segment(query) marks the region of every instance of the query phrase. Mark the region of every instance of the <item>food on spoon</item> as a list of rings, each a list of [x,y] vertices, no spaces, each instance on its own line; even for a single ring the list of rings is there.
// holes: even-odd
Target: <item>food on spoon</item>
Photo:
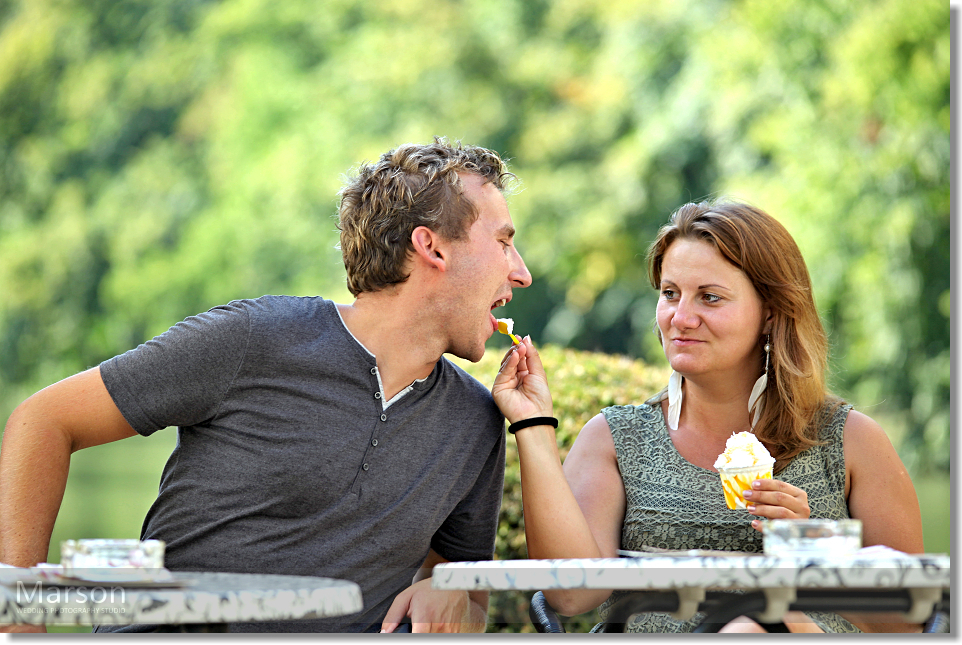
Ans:
[[[775,460],[753,433],[746,431],[734,434],[726,441],[726,447],[714,464],[719,473],[727,505],[731,509],[746,508],[747,504],[742,494],[744,490],[751,488],[751,482],[757,479],[771,479]]]
[[[510,336],[514,345],[520,344],[521,339],[514,335],[513,332],[514,321],[510,318],[504,318],[500,319],[497,319],[497,326],[500,333]]]

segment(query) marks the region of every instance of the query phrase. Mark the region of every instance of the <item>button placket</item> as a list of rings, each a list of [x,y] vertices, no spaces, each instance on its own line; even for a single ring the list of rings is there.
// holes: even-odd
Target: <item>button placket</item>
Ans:
[[[352,487],[352,492],[356,494],[360,494],[362,487],[362,482],[366,474],[370,472],[373,462],[373,450],[377,447],[379,442],[376,436],[372,436],[369,441],[369,445],[365,451],[362,462]],[[372,399],[379,410],[383,410],[381,386],[378,376],[378,368],[375,366],[369,369],[372,376],[371,383],[373,394]],[[380,414],[379,417],[382,422],[387,420],[386,414]],[[376,421],[373,435],[376,435],[378,430]]]
[[[365,460],[361,466],[361,470],[366,473],[370,468],[369,458],[370,459],[370,451],[378,445],[378,440],[376,437],[372,437],[368,451],[369,454],[365,455]],[[381,401],[382,397],[379,380],[375,377],[375,386],[379,389],[372,394],[375,401]],[[370,369],[370,373],[376,377],[378,373],[378,368],[375,366]],[[386,421],[386,415],[381,413],[380,418],[381,422]]]
[[[373,449],[379,445],[379,441],[377,437],[373,436],[370,441],[370,445],[364,458],[366,460],[362,463],[361,470],[365,472],[369,471],[371,465],[370,461],[373,454]],[[387,422],[388,418],[386,414],[382,413],[378,416],[381,422]],[[375,400],[380,398],[380,392],[375,393]],[[378,431],[377,427],[374,434],[376,435]]]

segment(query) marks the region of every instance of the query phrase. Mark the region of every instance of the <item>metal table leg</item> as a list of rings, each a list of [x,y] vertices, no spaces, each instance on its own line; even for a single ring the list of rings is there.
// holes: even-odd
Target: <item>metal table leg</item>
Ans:
[[[910,591],[905,589],[880,590],[875,589],[797,589],[796,600],[789,604],[789,609],[799,611],[820,611],[836,613],[847,611],[874,612],[911,612],[915,606],[915,601]],[[732,620],[742,615],[753,617],[766,611],[768,604],[768,600],[763,590],[744,594],[739,594],[717,604],[693,631],[695,633],[713,633]],[[949,604],[949,592],[943,592],[941,601],[933,607],[932,613],[940,612],[947,615]]]

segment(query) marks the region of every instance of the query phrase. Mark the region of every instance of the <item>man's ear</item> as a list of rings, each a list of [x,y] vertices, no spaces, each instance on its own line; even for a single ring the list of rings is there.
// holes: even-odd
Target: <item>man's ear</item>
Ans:
[[[413,248],[416,255],[424,262],[432,267],[441,271],[446,271],[447,257],[447,249],[443,247],[442,240],[438,234],[425,226],[420,226],[413,230],[411,236]]]

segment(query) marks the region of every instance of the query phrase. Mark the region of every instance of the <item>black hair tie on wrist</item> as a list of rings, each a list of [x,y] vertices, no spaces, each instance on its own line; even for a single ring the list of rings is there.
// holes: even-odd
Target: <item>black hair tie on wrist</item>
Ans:
[[[551,417],[534,417],[528,419],[522,420],[509,425],[508,430],[509,434],[514,434],[519,430],[533,426],[544,425],[549,425],[557,429],[559,423],[558,419]]]

